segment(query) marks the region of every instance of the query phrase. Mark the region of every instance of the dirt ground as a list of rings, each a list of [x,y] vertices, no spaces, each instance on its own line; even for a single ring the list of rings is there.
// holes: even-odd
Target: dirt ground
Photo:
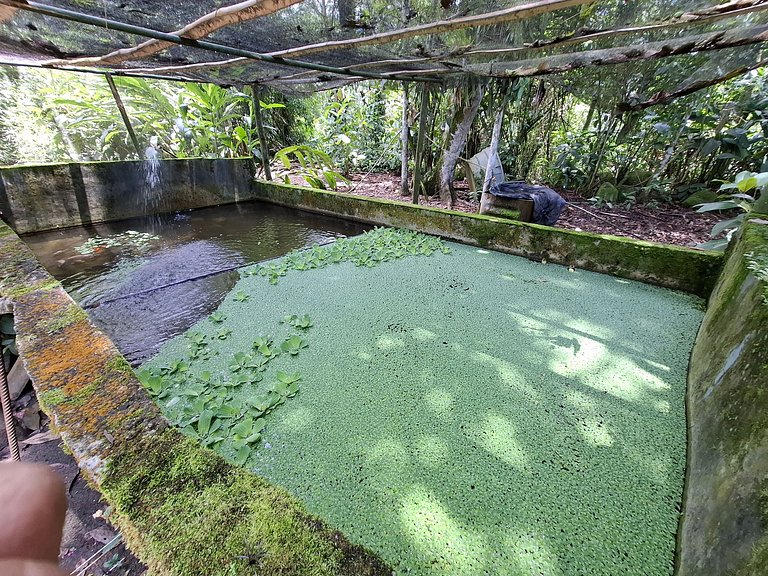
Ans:
[[[669,204],[652,207],[637,205],[628,209],[617,205],[611,208],[607,206],[597,207],[586,198],[572,192],[558,191],[568,203],[555,226],[567,229],[607,234],[690,247],[710,240],[709,232],[714,224],[727,217],[712,213],[698,214],[695,210]],[[400,196],[400,176],[391,174],[351,174],[348,188],[339,188],[343,192],[398,201],[409,202],[411,198]],[[470,213],[477,213],[480,204],[470,199],[467,183],[459,180],[456,185],[459,200],[453,209]],[[431,198],[426,202],[421,197],[420,204],[436,207],[447,208],[438,198]],[[298,176],[290,175],[293,183],[307,185]]]

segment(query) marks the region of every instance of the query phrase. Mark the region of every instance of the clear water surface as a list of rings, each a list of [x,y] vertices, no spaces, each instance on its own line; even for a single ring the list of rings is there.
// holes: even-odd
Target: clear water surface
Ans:
[[[96,325],[107,333],[130,362],[135,365],[153,356],[163,343],[186,330],[198,320],[214,311],[239,279],[238,267],[278,257],[292,250],[363,232],[367,227],[357,223],[258,202],[248,202],[24,235],[24,239],[44,266],[87,311]]]

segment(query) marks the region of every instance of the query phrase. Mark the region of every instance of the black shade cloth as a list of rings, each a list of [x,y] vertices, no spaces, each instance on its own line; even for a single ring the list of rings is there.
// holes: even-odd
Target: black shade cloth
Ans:
[[[534,223],[546,225],[554,225],[566,204],[565,200],[553,190],[545,186],[533,185],[518,181],[511,181],[492,186],[489,192],[495,196],[512,199],[525,199],[532,200],[534,204],[532,219]]]

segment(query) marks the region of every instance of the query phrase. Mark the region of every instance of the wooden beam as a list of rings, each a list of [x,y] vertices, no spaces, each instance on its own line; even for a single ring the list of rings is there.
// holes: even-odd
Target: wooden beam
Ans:
[[[480,75],[496,77],[518,77],[537,76],[561,73],[582,68],[651,60],[669,57],[750,45],[768,41],[768,24],[754,27],[704,34],[664,41],[653,42],[627,46],[565,54],[521,61],[496,62],[466,66],[466,71]]]
[[[270,15],[304,0],[248,0],[233,5],[220,8],[197,19],[171,34],[191,39],[201,39],[224,27]],[[48,61],[51,64],[96,65],[113,65],[121,63],[127,60],[137,60],[154,54],[173,46],[172,42],[150,39],[134,47],[113,51],[107,55]]]
[[[527,45],[489,49],[473,49],[469,46],[453,50],[444,54],[428,57],[378,60],[351,65],[345,68],[349,71],[396,65],[406,67],[412,65],[438,62],[459,57],[475,57],[484,56],[495,57],[570,45],[575,45],[608,38],[708,23],[744,15],[768,9],[768,3],[764,0],[732,0],[731,2],[680,15],[670,20],[642,25],[594,31],[581,30],[565,36],[548,40],[539,40]],[[247,62],[246,58],[234,58],[227,60],[184,65],[149,68],[130,68],[131,73],[152,72],[177,72],[229,67]],[[280,79],[270,80],[270,84],[285,79],[291,79],[311,76],[313,72],[302,72]],[[428,75],[451,72],[461,72],[461,67],[454,70],[433,68],[427,71]],[[395,77],[415,71],[404,69],[399,71],[384,73]]]
[[[601,30],[581,30],[565,36],[548,40],[539,40],[527,45],[504,48],[490,49],[478,49],[465,51],[460,56],[499,56],[578,44],[614,37],[709,23],[763,10],[768,10],[768,3],[764,0],[734,0],[734,1],[702,10],[683,14],[670,20],[643,25]]]
[[[0,0],[0,2],[28,11],[66,20],[99,27],[105,27],[118,31],[217,53],[240,57],[250,60],[291,67],[313,70],[346,76],[360,76],[376,79],[392,79],[381,74],[366,72],[349,72],[342,68],[293,59],[272,57],[268,55],[248,50],[241,49],[204,40],[198,40],[105,18],[62,8],[42,4],[32,0]],[[416,76],[402,80],[425,82],[435,82],[432,78]]]
[[[335,50],[391,43],[400,40],[420,36],[438,34],[458,30],[527,20],[540,15],[571,7],[588,4],[594,0],[539,0],[492,12],[438,21],[406,28],[351,39],[325,42],[268,53],[271,57],[290,58]]]
[[[133,145],[140,161],[144,159],[141,147],[139,143],[119,93],[112,77],[108,72],[104,74],[112,94]]]

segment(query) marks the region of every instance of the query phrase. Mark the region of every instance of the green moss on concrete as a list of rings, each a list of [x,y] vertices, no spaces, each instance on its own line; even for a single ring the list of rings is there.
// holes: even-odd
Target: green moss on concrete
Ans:
[[[768,551],[768,519],[765,513],[765,480],[768,475],[768,370],[765,353],[768,348],[768,309],[763,300],[766,283],[754,269],[753,263],[768,256],[768,220],[761,217],[748,220],[726,252],[726,264],[713,294],[692,354],[689,376],[690,443],[685,512],[681,534],[679,575],[718,574],[762,574],[757,567],[765,568]]]
[[[722,263],[722,254],[590,233],[572,231],[481,215],[477,215],[386,200],[357,197],[344,194],[257,181],[254,186],[256,198],[298,208],[347,217],[378,224],[408,228],[518,255],[540,259],[660,285],[707,297],[711,291]]]
[[[513,220],[520,220],[520,214],[521,216],[520,210],[516,210],[496,208],[495,212],[497,216]]]
[[[55,315],[41,322],[42,329],[50,333],[56,332],[75,323],[88,319],[87,313],[79,306],[73,303]]]
[[[49,409],[66,406],[70,408],[75,407],[82,407],[88,404],[92,399],[93,394],[98,390],[105,380],[103,377],[99,377],[92,383],[79,389],[76,393],[70,394],[60,389],[56,389],[44,391],[38,393],[38,399],[42,407]]]
[[[103,492],[115,508],[113,519],[137,548],[138,555],[146,561],[153,574],[186,576],[235,574],[284,575],[379,575],[390,574],[385,566],[363,550],[348,544],[340,534],[327,529],[303,511],[296,501],[284,491],[241,469],[236,469],[214,454],[170,429],[159,434],[137,438],[135,444],[112,461],[102,486]]]
[[[125,358],[121,355],[122,356],[116,356],[111,359],[106,363],[105,368],[109,371],[117,372],[121,374],[133,376],[134,372],[130,365]]]
[[[66,401],[67,397],[66,393],[60,389],[52,389],[54,390],[40,391],[37,394],[38,400],[41,406],[48,412],[49,412],[57,406]]]

